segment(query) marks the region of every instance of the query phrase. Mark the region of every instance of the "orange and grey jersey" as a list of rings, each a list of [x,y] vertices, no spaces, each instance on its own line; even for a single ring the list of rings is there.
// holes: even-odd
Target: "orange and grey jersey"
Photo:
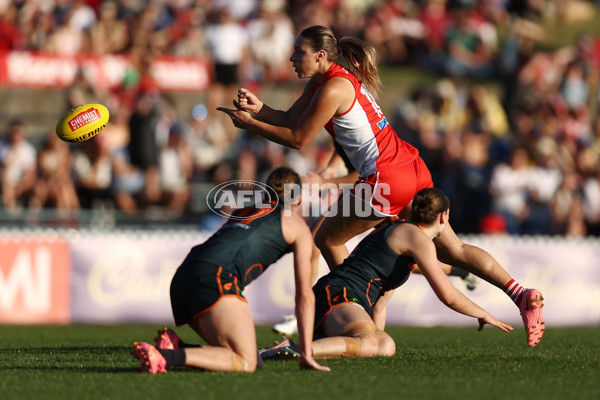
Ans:
[[[398,224],[406,223],[415,224],[411,221],[398,220],[378,227],[361,241],[342,264],[332,271],[333,275],[341,278],[353,285],[362,285],[366,282],[381,288],[381,295],[385,291],[397,288],[407,280],[414,265],[414,261],[412,257],[398,254],[391,250],[386,241],[386,232]]]
[[[328,313],[338,304],[351,302],[359,304],[372,316],[372,310],[376,302],[385,292],[399,287],[408,279],[415,264],[412,257],[400,255],[391,250],[387,243],[385,236],[387,231],[397,224],[404,223],[413,223],[408,221],[388,222],[377,228],[360,242],[344,262],[319,280],[313,289],[315,293],[316,303],[315,323],[317,328]]]
[[[239,290],[243,288],[258,277],[269,266],[291,250],[289,245],[284,240],[281,227],[282,207],[263,207],[259,208],[251,206],[235,212],[231,218],[215,233],[205,242],[192,248],[183,264],[193,264],[197,263],[210,264],[222,267],[224,272],[230,273],[238,277]]]

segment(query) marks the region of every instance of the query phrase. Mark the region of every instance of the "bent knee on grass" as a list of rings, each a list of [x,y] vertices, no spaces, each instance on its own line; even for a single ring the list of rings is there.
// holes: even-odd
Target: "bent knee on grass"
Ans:
[[[364,337],[356,338],[356,339],[360,340],[360,351],[358,355],[360,357],[373,357],[377,356],[388,357],[395,355],[396,349],[395,343],[391,337],[384,338],[380,338],[373,336],[368,336]]]
[[[234,372],[245,372],[252,373],[259,369],[258,365],[257,356],[246,358],[244,358],[237,354],[233,352],[232,363],[232,368]]]
[[[394,340],[388,335],[384,333],[383,335],[378,334],[378,356],[391,357],[395,355],[396,351],[396,346]]]
[[[379,348],[378,343],[375,337],[371,336],[364,337],[360,337],[354,338],[360,342],[360,350],[358,356],[361,357],[370,357],[377,356],[379,352]]]

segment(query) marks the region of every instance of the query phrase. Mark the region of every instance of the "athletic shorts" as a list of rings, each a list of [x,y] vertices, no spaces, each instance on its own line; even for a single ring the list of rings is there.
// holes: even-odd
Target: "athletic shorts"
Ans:
[[[372,306],[366,303],[365,298],[352,289],[348,287],[347,283],[341,279],[328,276],[320,278],[313,288],[315,296],[315,339],[321,336],[320,328],[327,315],[336,307],[343,304],[355,304],[362,307],[372,316]]]
[[[239,82],[238,73],[238,64],[215,64],[215,73],[214,82],[225,85],[237,84]]]
[[[430,172],[422,159],[418,156],[414,161],[404,164],[387,167],[383,170],[367,176],[359,178],[351,192],[352,195],[369,204],[377,216],[384,217],[394,216],[404,209],[412,200],[417,192],[425,188],[433,187],[432,178]]]
[[[170,288],[171,305],[176,325],[180,326],[188,323],[207,312],[217,304],[219,300],[225,296],[234,296],[247,303],[238,285],[238,277],[231,273],[224,271],[223,267],[210,264],[184,261],[173,277]]]

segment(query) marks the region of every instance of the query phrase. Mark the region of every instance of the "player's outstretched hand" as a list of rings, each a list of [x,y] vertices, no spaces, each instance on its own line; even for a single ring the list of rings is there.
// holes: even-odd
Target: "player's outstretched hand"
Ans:
[[[235,127],[242,129],[247,129],[250,127],[250,123],[253,119],[251,115],[247,112],[238,108],[237,102],[234,101],[234,105],[235,105],[237,109],[231,109],[223,107],[217,107],[217,110],[226,113],[231,119]]]
[[[478,331],[482,330],[485,324],[489,324],[505,332],[509,332],[513,330],[514,329],[512,326],[501,321],[488,314],[489,315],[484,318],[478,318],[479,326]]]
[[[259,100],[257,96],[247,89],[241,87],[238,91],[238,100],[236,105],[239,109],[254,112],[252,113],[258,114],[263,106],[263,102]]]
[[[319,364],[317,362],[311,355],[311,357],[301,356],[299,362],[300,367],[303,369],[313,369],[321,371],[325,371],[329,372],[330,368],[326,366],[322,366]]]

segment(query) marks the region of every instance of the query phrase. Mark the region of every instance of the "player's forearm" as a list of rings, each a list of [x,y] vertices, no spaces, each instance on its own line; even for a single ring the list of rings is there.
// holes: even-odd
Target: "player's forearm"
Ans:
[[[476,318],[484,318],[489,314],[485,310],[473,302],[457,290],[456,289],[454,295],[439,299],[447,306],[453,310],[459,313]]]
[[[385,330],[386,318],[387,313],[386,312],[386,308],[387,304],[393,295],[396,290],[389,290],[391,291],[386,291],[384,295],[380,297],[373,308],[373,321],[377,329],[382,331]]]
[[[274,125],[255,119],[249,128],[250,131],[276,143],[295,149],[301,149],[306,145],[307,141],[296,133],[291,129],[284,127]]]
[[[264,103],[263,104],[257,115],[261,120],[269,124],[281,127],[291,127],[291,122],[288,115],[289,114],[285,111],[273,109]]]
[[[295,312],[298,323],[298,329],[300,353],[304,355],[312,355],[312,345],[314,325],[314,315],[315,305],[314,296],[312,292],[297,297]]]

